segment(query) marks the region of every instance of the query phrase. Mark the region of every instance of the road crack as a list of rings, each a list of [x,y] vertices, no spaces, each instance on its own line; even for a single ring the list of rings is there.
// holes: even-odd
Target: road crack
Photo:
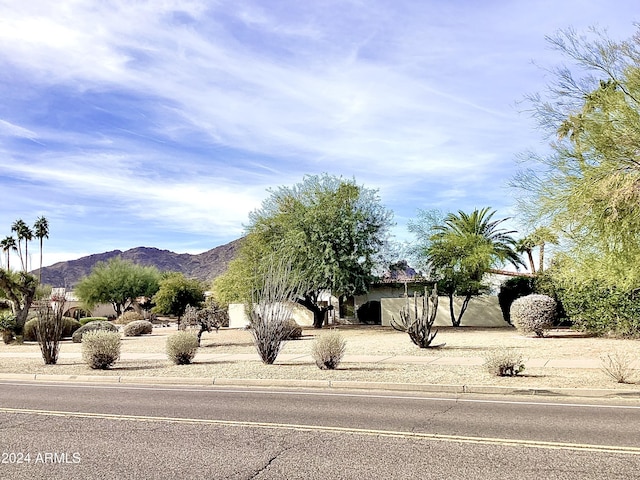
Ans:
[[[269,469],[269,468],[274,461],[283,454],[290,450],[294,448],[293,446],[289,446],[280,450],[280,451],[276,453],[271,457],[268,460],[263,466],[255,471],[248,479],[253,479],[259,476],[263,472]]]

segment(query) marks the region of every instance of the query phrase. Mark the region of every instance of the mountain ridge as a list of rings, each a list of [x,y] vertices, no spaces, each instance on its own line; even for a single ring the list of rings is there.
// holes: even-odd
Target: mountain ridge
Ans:
[[[64,287],[71,290],[84,276],[89,275],[94,266],[99,262],[107,261],[118,256],[125,260],[128,260],[141,265],[157,267],[161,271],[177,271],[190,278],[196,278],[202,281],[209,282],[224,273],[229,263],[235,256],[242,239],[237,239],[231,242],[214,248],[199,254],[176,253],[168,250],[142,246],[123,251],[118,249],[86,256],[73,260],[58,262],[50,266],[42,268],[42,283],[56,287]],[[31,272],[38,277],[39,268]]]

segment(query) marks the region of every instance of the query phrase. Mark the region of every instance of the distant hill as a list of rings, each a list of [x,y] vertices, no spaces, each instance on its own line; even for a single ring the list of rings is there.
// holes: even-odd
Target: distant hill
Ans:
[[[229,262],[235,257],[242,239],[239,239],[196,255],[175,253],[171,251],[148,247],[139,247],[124,251],[117,250],[91,255],[74,260],[57,263],[42,269],[42,280],[44,284],[71,289],[77,284],[79,280],[90,273],[96,263],[119,256],[124,259],[143,265],[154,266],[163,271],[178,271],[190,278],[195,278],[205,281],[210,281],[225,272]],[[39,269],[33,272],[37,277]]]

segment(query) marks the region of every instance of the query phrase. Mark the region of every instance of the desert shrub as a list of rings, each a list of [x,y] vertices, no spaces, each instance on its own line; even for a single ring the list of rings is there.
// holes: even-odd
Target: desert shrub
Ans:
[[[635,372],[631,365],[634,360],[633,356],[623,353],[615,352],[601,357],[601,367],[604,372],[619,383],[631,383],[630,379]]]
[[[558,294],[573,325],[576,329],[598,335],[603,335],[607,334],[621,337],[634,338],[640,337],[640,290],[623,288],[613,285],[607,285],[601,282],[593,280],[588,282],[564,282]]]
[[[303,331],[301,326],[297,324],[297,322],[291,318],[286,321],[284,325],[285,333],[285,340],[298,339],[302,337]]]
[[[499,349],[491,352],[486,356],[484,366],[489,373],[498,376],[515,376],[522,372],[525,368],[522,355],[519,352],[512,349]]]
[[[24,323],[23,329],[23,339],[26,341],[37,341],[36,330],[36,325],[38,318],[33,318]]]
[[[534,281],[532,277],[524,276],[518,276],[507,279],[500,285],[500,289],[498,295],[498,301],[504,320],[511,325],[510,309],[512,304],[516,299],[535,293],[534,286]]]
[[[13,340],[16,327],[15,316],[9,311],[4,312],[0,312],[0,332],[2,332],[3,340],[4,344],[10,344]]]
[[[198,308],[187,305],[178,329],[184,330],[190,327],[198,328],[197,336],[199,346],[202,335],[205,331],[210,333],[213,328],[218,333],[219,328],[229,325],[228,307],[223,307],[212,301],[209,301],[204,308]]]
[[[400,321],[396,321],[392,316],[391,326],[396,330],[408,333],[413,343],[421,348],[432,348],[431,344],[438,333],[437,329],[432,333],[431,331],[437,315],[438,301],[437,286],[434,286],[431,295],[427,297],[427,292],[426,287],[422,301],[422,310],[419,316],[417,292],[414,292],[414,302],[413,315],[412,314],[408,297],[405,306],[399,311]]]
[[[557,304],[554,299],[546,295],[532,294],[517,299],[512,303],[510,312],[511,320],[520,333],[525,334],[535,333],[539,337],[543,337],[545,330],[552,328],[556,315]]]
[[[190,364],[192,361],[198,349],[198,339],[196,335],[187,331],[179,331],[176,333],[171,335],[167,338],[166,351],[169,360],[178,365]]]
[[[137,320],[126,324],[123,330],[124,336],[139,336],[145,334],[151,334],[153,329],[152,323],[146,320]]]
[[[86,331],[82,338],[82,359],[93,369],[106,369],[112,366],[120,357],[120,349],[121,341],[120,334],[117,332],[97,329],[99,330]]]
[[[144,315],[132,310],[123,312],[119,317],[117,317],[114,323],[124,325],[128,324],[135,321],[145,320]]]
[[[81,327],[80,322],[73,318],[69,317],[62,317],[62,325],[61,338],[67,338],[72,337],[73,333]]]
[[[332,330],[320,335],[315,341],[312,348],[312,354],[317,366],[321,369],[336,369],[341,360],[345,350],[346,343],[341,335],[336,330]]]
[[[86,317],[79,320],[79,321],[81,325],[82,326],[90,322],[95,321],[107,321],[107,317]]]
[[[92,321],[82,326],[72,334],[72,340],[74,343],[78,343],[82,342],[83,337],[85,333],[92,331],[98,330],[102,330],[114,332],[118,331],[117,327],[111,323],[106,321]]]
[[[59,344],[63,331],[63,326],[64,296],[60,299],[53,302],[46,302],[39,305],[37,309],[37,318],[35,324],[35,332],[44,362],[48,365],[52,365],[57,363],[59,352]]]

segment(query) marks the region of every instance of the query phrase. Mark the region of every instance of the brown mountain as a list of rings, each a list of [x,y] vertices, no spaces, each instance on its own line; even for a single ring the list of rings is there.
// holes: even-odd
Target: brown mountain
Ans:
[[[42,269],[42,283],[58,287],[73,288],[81,278],[89,274],[97,262],[105,261],[118,256],[142,265],[154,266],[163,271],[178,271],[191,278],[197,278],[204,281],[210,281],[223,273],[226,269],[228,264],[235,256],[241,240],[239,239],[196,255],[175,253],[171,251],[148,247],[139,247],[124,251],[117,250],[83,257],[73,261],[60,262]],[[38,270],[32,272],[37,276]]]

